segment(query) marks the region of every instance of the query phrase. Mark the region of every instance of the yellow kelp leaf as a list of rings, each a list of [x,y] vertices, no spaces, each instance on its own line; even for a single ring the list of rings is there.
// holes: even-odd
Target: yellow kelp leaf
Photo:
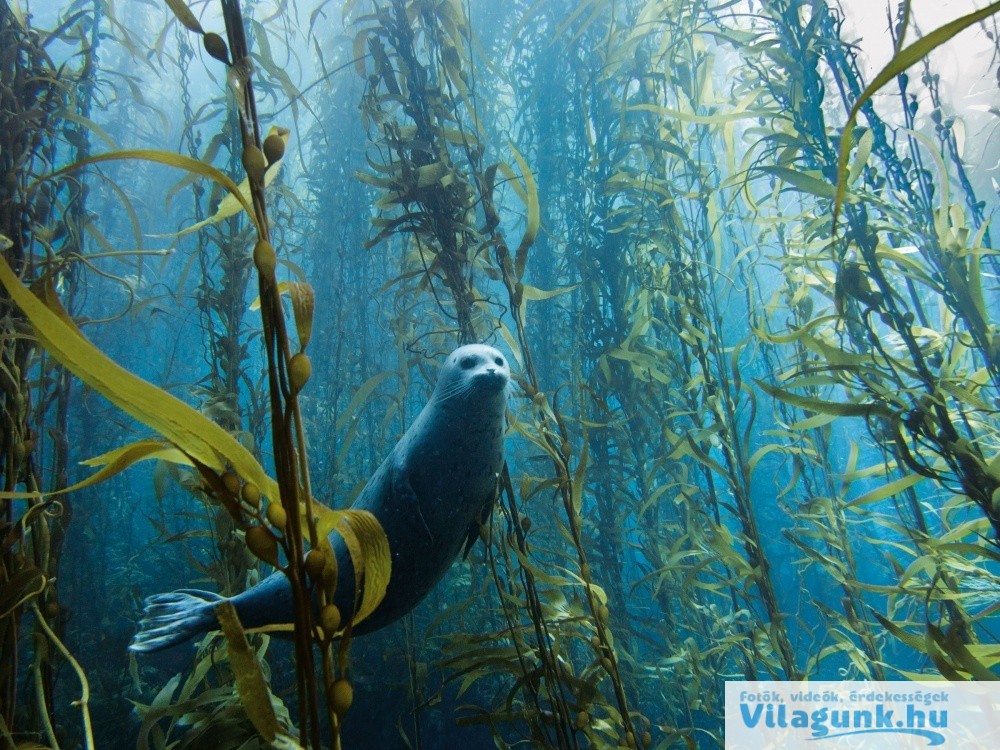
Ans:
[[[363,591],[363,597],[351,622],[356,625],[372,613],[384,598],[391,574],[391,559],[388,541],[384,531],[375,516],[367,511],[349,509],[343,512],[336,529],[344,541],[350,554],[354,569],[356,591]]]
[[[997,666],[1000,662],[1000,644],[966,644],[965,648],[972,657],[982,662],[985,667],[990,668]]]
[[[813,429],[823,426],[837,419],[837,415],[825,414],[818,414],[811,417],[793,423],[788,426],[788,429],[793,431],[797,430],[801,431]]]
[[[416,188],[424,188],[439,184],[443,187],[447,187],[454,180],[445,180],[453,173],[448,165],[442,161],[438,161],[433,163],[418,167],[416,171]]]
[[[281,281],[277,285],[277,291],[279,296],[287,294],[291,299],[296,329],[301,349],[305,348],[311,338],[315,298],[315,294],[311,285],[306,282]],[[261,299],[258,295],[251,304],[249,310],[254,311],[259,310],[261,306]]]
[[[108,161],[129,160],[151,161],[182,169],[213,180],[228,191],[227,199],[231,198],[248,213],[259,233],[260,229],[256,216],[250,203],[233,180],[216,168],[200,160],[171,152],[148,149],[136,149],[111,152],[92,156],[64,167],[41,179],[48,180],[90,164]]]
[[[526,284],[522,286],[523,296],[523,300],[528,301],[537,301],[546,300],[572,291],[580,286],[576,284],[551,290],[543,290]]]
[[[277,284],[277,292],[279,296],[290,293],[291,282],[286,281],[282,281]],[[258,295],[251,303],[249,307],[249,311],[256,311],[260,309],[261,305],[261,299]]]
[[[967,681],[968,678],[961,673],[947,658],[947,656],[939,647],[932,637],[929,630],[925,636],[927,654],[941,674],[951,681]]]
[[[882,625],[887,630],[898,639],[911,648],[921,653],[927,653],[927,647],[924,639],[903,629],[902,627],[884,617],[877,612],[872,611],[872,614]]]
[[[247,639],[234,607],[230,602],[224,601],[215,607],[215,613],[227,642],[230,664],[232,668],[240,701],[243,707],[258,733],[269,742],[273,740],[280,730],[270,698],[270,692],[265,681],[257,658]]]
[[[514,267],[516,280],[520,280],[523,275],[526,264],[528,251],[535,240],[540,226],[540,207],[536,184],[533,176],[525,160],[514,146],[510,143],[510,148],[520,170],[524,183],[523,187],[509,165],[501,163],[498,167],[508,178],[518,196],[525,205],[527,212],[525,232],[515,253],[515,260]]]
[[[112,149],[117,149],[120,147],[108,132],[95,122],[77,113],[71,111],[67,109],[63,109],[58,111],[58,118],[77,123],[87,128],[100,138]]]
[[[961,631],[956,628],[949,628],[947,632],[939,628],[932,623],[927,623],[928,636],[952,661],[955,666],[967,672],[977,681],[993,681],[1000,680],[1000,676],[994,673],[974,655],[969,651],[962,639]]]
[[[595,597],[600,604],[607,605],[608,599],[606,591],[598,584],[586,581],[581,576],[569,569],[565,568],[560,568],[564,573],[581,586],[588,588],[592,591]],[[561,582],[556,585],[561,586],[566,584]],[[522,557],[521,552],[517,556]]]
[[[834,415],[840,417],[865,417],[880,416],[891,420],[896,416],[892,410],[882,404],[874,403],[836,402],[793,394],[782,389],[770,385],[756,378],[755,383],[766,393],[774,398],[802,409],[819,413]]]
[[[200,34],[204,34],[204,30],[192,11],[182,0],[166,0],[166,2],[177,18],[185,27],[194,32]]]
[[[201,160],[204,164],[213,162],[222,146],[227,143],[225,130],[214,135],[201,155]],[[171,187],[167,192],[165,200],[165,205],[169,207],[175,195],[181,190],[187,186],[195,182],[197,175],[193,174],[187,174]]]
[[[45,302],[30,292],[18,279],[4,258],[0,257],[0,282],[30,321],[40,342],[53,357],[85,383],[128,414],[157,432],[191,458],[217,471],[225,470],[227,462],[244,480],[255,484],[269,500],[278,500],[277,484],[266,473],[251,453],[223,428],[174,396],[127,371],[109,358],[82,335],[62,308],[53,290],[48,290]]]
[[[862,135],[859,139],[855,159],[851,166],[847,179],[847,185],[853,185],[861,175],[863,170],[867,163],[872,151],[874,140],[874,132],[869,128]]]
[[[824,198],[833,198],[835,194],[835,187],[823,178],[819,171],[805,172],[785,167],[775,166],[760,166],[757,171],[769,174],[794,187],[799,191]]]
[[[154,439],[147,439],[126,445],[101,455],[81,462],[81,464],[89,466],[102,466],[103,468],[81,481],[63,489],[44,493],[36,492],[0,492],[0,499],[16,499],[70,493],[100,483],[121,472],[140,461],[152,459],[158,459],[177,464],[193,465],[190,459],[182,452],[166,441]]]
[[[785,344],[792,343],[804,337],[809,337],[812,330],[819,327],[832,323],[836,323],[840,316],[828,315],[816,318],[801,326],[796,328],[790,328],[789,334],[774,334],[763,328],[753,328],[755,334],[764,340],[774,344]]]
[[[356,595],[363,591],[363,597],[355,612],[352,623],[357,624],[371,614],[384,597],[391,573],[391,558],[387,537],[375,516],[367,511],[351,509],[332,510],[314,499],[311,504],[321,545],[334,560],[332,547],[328,541],[329,535],[335,531],[343,540],[349,552],[354,570]]]
[[[515,254],[515,275],[518,280],[522,279],[526,265],[528,249],[533,245],[540,227],[540,206],[536,183],[533,174],[521,154],[511,144],[511,149],[520,169],[524,180],[526,196],[527,221],[524,233]]]
[[[250,205],[251,201],[249,178],[244,178],[235,192],[231,190],[220,203],[215,213],[210,217],[178,232],[152,236],[163,237],[180,237],[197,231],[206,226],[211,225],[235,215],[242,210],[246,212],[256,224],[256,217]],[[283,157],[268,165],[264,180],[264,187],[269,186],[278,174]],[[278,134],[287,145],[290,133],[288,129],[272,125],[267,135]]]
[[[846,507],[855,508],[874,503],[899,493],[914,486],[926,478],[919,474],[910,474],[899,479],[893,481],[864,494],[848,503]]]

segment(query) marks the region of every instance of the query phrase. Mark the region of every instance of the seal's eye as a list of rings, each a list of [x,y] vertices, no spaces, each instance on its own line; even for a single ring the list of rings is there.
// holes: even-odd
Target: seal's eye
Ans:
[[[477,364],[478,358],[474,356],[467,356],[462,358],[459,363],[462,368],[467,370],[473,368]]]
[[[496,357],[494,361],[497,365],[502,367],[504,365],[504,361],[502,357]]]

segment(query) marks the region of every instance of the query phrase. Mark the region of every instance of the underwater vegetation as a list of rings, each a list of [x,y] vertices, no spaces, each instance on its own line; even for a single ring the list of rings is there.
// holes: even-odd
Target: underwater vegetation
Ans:
[[[999,3],[979,2],[933,17],[910,2],[888,3],[874,33],[859,32],[857,3],[816,0],[546,0],[504,3],[450,0],[0,1],[0,746],[15,748],[722,747],[726,679],[997,679],[1000,675],[1000,272],[991,221],[998,209]],[[351,503],[427,400],[447,352],[476,341],[500,348],[512,366],[501,490],[468,555],[402,622],[361,637],[351,633],[378,606],[396,564],[382,527]],[[290,579],[294,621],[246,630],[231,607],[218,607],[219,631],[155,657],[127,651],[147,595],[194,587],[233,597],[279,567]],[[333,532],[351,557],[359,599],[352,618],[338,609]]]

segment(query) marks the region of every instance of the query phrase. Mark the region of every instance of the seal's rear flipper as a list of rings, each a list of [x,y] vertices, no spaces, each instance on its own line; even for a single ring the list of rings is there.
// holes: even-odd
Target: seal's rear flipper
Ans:
[[[139,629],[128,648],[134,652],[152,652],[175,645],[217,627],[217,621],[213,609],[216,604],[226,598],[216,594],[198,590],[187,589],[151,596],[146,599],[143,617],[139,624]]]

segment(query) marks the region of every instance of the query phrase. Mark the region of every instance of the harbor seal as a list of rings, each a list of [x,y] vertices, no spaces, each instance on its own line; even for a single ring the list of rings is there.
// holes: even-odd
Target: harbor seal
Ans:
[[[376,609],[352,630],[356,634],[371,632],[394,622],[415,607],[447,571],[464,545],[466,555],[479,535],[480,523],[487,517],[498,494],[503,451],[509,368],[506,358],[493,347],[476,344],[458,347],[446,360],[429,401],[365,486],[352,507],[371,512],[383,527],[393,563],[385,597]],[[157,651],[218,627],[214,607],[222,601],[231,601],[246,629],[292,622],[293,600],[289,579],[280,570],[234,598],[197,590],[182,590],[148,597],[139,630],[128,648],[135,652]],[[345,543],[336,531],[329,536],[337,560],[338,580],[334,600],[347,623],[355,611],[355,581],[353,565]]]

